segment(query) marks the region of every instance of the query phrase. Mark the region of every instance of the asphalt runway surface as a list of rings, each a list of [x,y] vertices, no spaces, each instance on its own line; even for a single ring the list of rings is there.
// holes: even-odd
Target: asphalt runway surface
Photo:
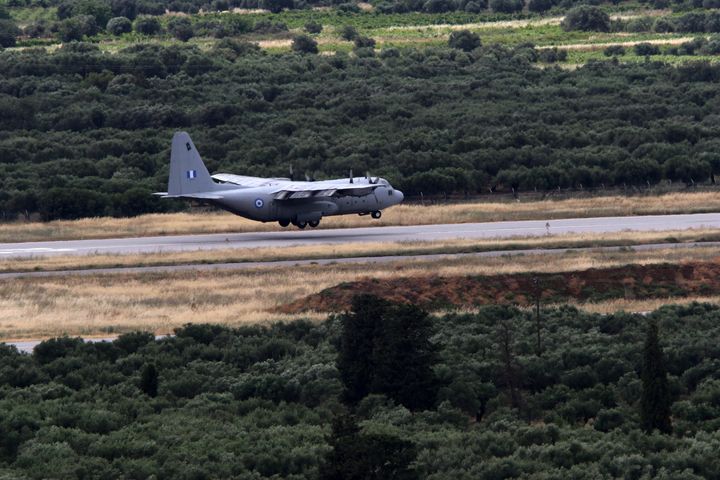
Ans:
[[[680,230],[695,228],[720,228],[720,213],[705,214],[667,215],[523,221],[406,226],[371,227],[340,229],[299,230],[290,228],[284,231],[170,236],[152,237],[17,243],[0,243],[0,258],[12,258],[55,255],[124,254],[264,247],[282,248],[295,246],[331,244],[429,241],[459,239],[479,239],[525,237],[579,233],[611,233],[625,231],[647,231]]]

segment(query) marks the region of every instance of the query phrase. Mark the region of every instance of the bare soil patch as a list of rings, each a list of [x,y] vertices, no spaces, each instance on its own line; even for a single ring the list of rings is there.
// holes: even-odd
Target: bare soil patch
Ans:
[[[567,302],[590,303],[619,299],[633,300],[717,295],[720,291],[720,259],[709,262],[666,263],[649,265],[632,265],[567,272],[542,273],[528,272],[497,275],[463,276],[448,276],[428,275],[409,278],[369,278],[340,284],[277,309],[279,313],[290,314],[310,311],[317,312],[335,312],[348,310],[354,296],[361,293],[369,293],[394,302],[415,304],[431,310],[451,308],[469,308],[492,304],[514,304],[522,306],[532,305],[539,294],[543,304],[563,303]]]

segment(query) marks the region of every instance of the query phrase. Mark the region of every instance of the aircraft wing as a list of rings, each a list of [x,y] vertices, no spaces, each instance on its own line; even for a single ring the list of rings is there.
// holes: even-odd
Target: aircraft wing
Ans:
[[[331,182],[304,182],[290,183],[281,186],[276,190],[272,192],[276,200],[287,200],[300,199],[314,197],[331,197],[338,193],[351,196],[362,196],[367,194],[382,185],[372,184],[340,183]]]
[[[165,192],[157,192],[152,194],[161,198],[182,198],[195,199],[218,200],[224,198],[223,196],[216,193],[195,193],[174,195],[170,195]]]
[[[286,183],[290,183],[289,179],[280,179],[256,177],[222,173],[212,175],[212,179],[225,183],[229,183],[244,187],[256,187],[280,185]]]

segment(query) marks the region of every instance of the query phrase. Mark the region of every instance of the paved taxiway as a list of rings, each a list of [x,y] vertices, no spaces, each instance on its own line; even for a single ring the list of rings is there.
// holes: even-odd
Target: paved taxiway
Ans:
[[[290,268],[311,265],[337,265],[367,263],[386,263],[408,261],[430,261],[434,260],[479,257],[502,257],[537,255],[559,255],[582,252],[594,252],[601,251],[610,252],[621,251],[628,248],[624,246],[609,246],[607,247],[588,247],[553,249],[538,249],[494,250],[482,252],[437,254],[401,255],[373,256],[334,258],[304,259],[249,262],[185,264],[133,267],[92,268],[72,270],[38,271],[0,273],[0,280],[7,280],[16,278],[47,277],[60,277],[70,275],[91,275],[152,273],[192,271],[230,271],[263,268],[285,267]],[[647,251],[659,249],[705,247],[720,247],[720,242],[690,242],[686,243],[664,243],[635,245],[631,247],[634,251]]]
[[[291,229],[273,232],[261,232],[108,239],[18,243],[0,243],[0,258],[10,258],[55,255],[120,254],[184,251],[235,248],[251,248],[264,247],[283,248],[292,246],[351,243],[432,241],[458,239],[503,238],[554,235],[572,233],[613,233],[627,230],[640,231],[682,230],[693,228],[720,228],[720,213],[703,214],[615,217],[526,221],[408,226],[370,227],[360,228],[305,230]]]

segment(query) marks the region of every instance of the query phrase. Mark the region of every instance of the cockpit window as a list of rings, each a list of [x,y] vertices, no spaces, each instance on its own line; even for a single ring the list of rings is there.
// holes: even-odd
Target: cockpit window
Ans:
[[[388,195],[391,196],[393,195],[394,191],[391,189],[388,190]]]

